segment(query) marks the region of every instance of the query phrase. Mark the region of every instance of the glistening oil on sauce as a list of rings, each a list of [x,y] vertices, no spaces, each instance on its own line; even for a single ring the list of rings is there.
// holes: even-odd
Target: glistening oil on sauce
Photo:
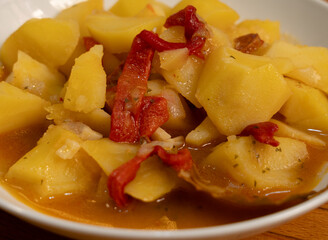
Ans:
[[[123,209],[117,208],[114,203],[108,196],[106,188],[106,176],[100,177],[99,186],[95,191],[82,196],[77,196],[69,194],[62,196],[57,196],[47,199],[42,199],[32,195],[28,188],[21,188],[18,186],[11,186],[4,181],[2,181],[5,188],[21,201],[40,212],[50,215],[70,220],[92,224],[107,226],[124,228],[147,229],[172,229],[172,222],[176,223],[176,227],[180,229],[213,226],[236,222],[258,217],[265,215],[287,208],[304,200],[300,198],[279,206],[268,206],[246,207],[231,205],[213,198],[205,193],[195,191],[191,186],[182,184],[184,186],[151,203],[144,203],[136,200],[132,200],[127,208]],[[21,156],[35,146],[37,141],[42,135],[45,130],[44,127],[35,126],[27,129],[23,129],[0,137],[1,174],[2,178],[4,174],[8,169],[10,165],[14,164]],[[305,181],[309,178],[313,177],[322,164],[322,159],[328,159],[328,150],[320,151],[313,149],[309,149],[311,158],[311,162],[306,166],[307,170],[307,174],[303,177]],[[212,148],[208,145],[203,153],[200,149],[193,149],[193,154],[198,160],[205,156],[207,152]],[[14,151],[14,149],[21,149],[20,152]]]

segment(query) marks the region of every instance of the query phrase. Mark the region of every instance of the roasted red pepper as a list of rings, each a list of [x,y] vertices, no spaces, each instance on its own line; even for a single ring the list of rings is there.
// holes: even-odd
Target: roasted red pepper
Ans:
[[[99,44],[101,44],[94,39],[95,38],[89,37],[84,37],[83,40],[85,49],[88,51],[94,46]]]
[[[138,141],[140,136],[139,130],[140,126],[140,117],[143,98],[147,90],[147,83],[150,73],[152,60],[154,53],[154,49],[137,35],[133,41],[131,49],[127,58],[121,75],[118,80],[117,89],[115,97],[113,109],[111,117],[111,124],[110,139],[117,142],[126,142],[133,143]]]
[[[140,126],[140,136],[142,137],[146,137],[150,136],[155,132],[157,128],[165,123],[169,118],[167,103],[166,99],[162,97],[145,97],[143,100],[143,104],[141,113]]]
[[[203,22],[199,20],[196,14],[196,8],[190,5],[185,8],[177,13],[170,16],[165,22],[164,26],[168,28],[174,26],[183,26],[185,29],[185,35],[187,42],[187,46],[186,46],[189,50],[189,55],[196,55],[197,57],[204,58],[202,51],[201,51],[206,41],[208,33]]]
[[[176,154],[167,153],[161,146],[152,146],[142,145],[137,155],[132,159],[113,171],[109,176],[107,184],[109,191],[110,196],[111,196],[119,207],[124,207],[128,203],[128,199],[124,191],[125,186],[134,179],[140,166],[140,164],[152,155],[157,154],[162,160],[166,164],[174,169],[178,172],[184,170],[190,170],[192,166],[192,158],[190,153],[188,149],[182,149]]]
[[[273,138],[274,134],[278,129],[278,125],[274,123],[270,122],[262,122],[260,123],[252,124],[248,126],[243,130],[239,136],[249,136],[251,135],[259,142],[271,145],[275,147],[279,146],[279,142]]]

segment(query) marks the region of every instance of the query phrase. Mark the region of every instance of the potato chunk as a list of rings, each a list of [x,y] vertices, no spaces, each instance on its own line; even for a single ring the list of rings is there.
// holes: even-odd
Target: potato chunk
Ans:
[[[280,144],[279,147],[275,147],[257,142],[251,137],[240,137],[230,136],[228,141],[217,146],[211,154],[202,162],[203,166],[209,165],[229,175],[236,181],[247,185],[248,187],[261,189],[270,188],[293,188],[300,184],[300,174],[302,170],[302,163],[307,160],[309,156],[307,150],[305,143],[300,141],[288,138],[276,137]]]
[[[135,179],[126,186],[125,193],[143,201],[148,202],[153,201],[172,190],[176,183],[177,179],[176,174],[172,173],[172,170],[165,166],[160,160],[155,157],[151,157],[142,163]],[[119,166],[133,158],[136,154],[139,148],[137,145],[118,143],[112,141],[108,139],[99,139],[101,140],[89,141],[84,142],[82,146],[85,151],[96,160],[104,172],[108,175]]]
[[[252,33],[257,33],[264,42],[268,44],[271,44],[276,41],[280,39],[280,24],[278,21],[262,20],[244,20],[235,27],[231,32],[231,36],[232,40],[233,40],[238,37]]]
[[[77,135],[58,126],[50,126],[48,130],[43,137],[39,140],[38,145],[25,155],[13,165],[5,176],[9,182],[15,184],[19,183],[20,185],[30,189],[31,192],[42,199],[67,193],[79,194],[83,194],[96,188],[97,182],[100,175],[100,169],[93,159],[84,154],[79,152],[81,140]]]
[[[288,125],[280,121],[271,118],[270,122],[272,122],[278,125],[278,130],[275,134],[276,136],[293,138],[304,142],[309,145],[316,148],[323,149],[326,147],[326,143],[318,137],[309,133],[299,130]]]
[[[11,70],[13,65],[17,60],[17,54],[18,50],[23,51],[38,61],[55,68],[65,63],[73,52],[78,42],[80,34],[79,31],[79,27],[77,23],[71,21],[43,18],[45,19],[32,19],[26,22],[7,39],[0,50],[0,59],[7,69]]]
[[[72,121],[77,122],[81,122],[87,125],[94,130],[100,133],[104,136],[109,136],[111,122],[111,118],[109,114],[103,110],[98,108],[88,113],[79,112],[75,112],[68,110],[64,108],[63,104],[55,104],[45,108],[49,114],[45,117],[49,120],[52,120],[58,125],[63,123]]]
[[[119,53],[128,52],[131,46],[133,40],[135,36],[145,29],[147,30],[151,30],[157,27],[158,28],[162,26],[165,18],[156,16],[152,17],[119,17],[111,14],[107,14],[102,14],[92,15],[86,18],[86,25],[87,25],[92,37],[99,42],[104,45],[106,50],[112,53]]]
[[[207,112],[208,116],[219,131],[226,136],[238,134],[247,126],[251,124],[270,120],[272,116],[276,113],[287,100],[291,94],[288,85],[282,76],[272,64],[267,64],[260,61],[258,63],[251,55],[247,64],[246,61],[239,61],[239,59],[229,55],[226,48],[218,48],[210,54],[206,62],[198,83],[196,97]]]
[[[56,71],[50,69],[45,65],[35,60],[25,53],[20,51],[18,53],[18,61],[14,64],[13,69],[13,77],[10,82],[13,85],[36,95],[46,100],[54,103],[59,102],[60,94],[65,82],[65,77]]]
[[[280,113],[286,117],[286,122],[292,125],[298,126],[303,129],[315,129],[323,131],[328,131],[328,100],[324,93],[317,89],[308,86],[300,82],[290,79],[286,79],[288,84],[292,91],[292,95],[280,110]]]
[[[45,120],[46,112],[44,108],[50,104],[50,103],[44,100],[37,96],[11,85],[6,82],[0,82],[0,112],[2,113],[0,119],[0,133],[4,133],[7,132],[24,127],[27,127],[36,124],[40,124],[46,121]]]
[[[64,107],[72,111],[82,112],[87,113],[92,111],[98,108],[102,108],[105,104],[106,88],[106,75],[102,65],[103,48],[102,45],[96,45],[87,52],[83,54],[78,58],[76,60],[72,70],[71,75],[68,81],[68,84],[64,100]]]
[[[278,41],[271,46],[266,55],[272,57],[281,57],[288,58],[292,61],[295,66],[290,72],[286,74],[287,76],[300,81],[308,85],[319,89],[328,94],[328,49],[323,47],[318,47],[300,46],[289,43],[282,41]]]
[[[207,116],[201,123],[199,126],[198,126],[193,130],[186,136],[186,143],[187,143],[193,146],[201,146],[214,140],[220,139],[221,140],[225,138],[226,137],[219,133],[215,126]]]
[[[69,8],[62,10],[56,17],[56,19],[69,20],[73,20],[77,22],[80,28],[80,32],[81,36],[88,36],[90,35],[87,27],[85,24],[85,19],[87,16],[92,14],[97,11],[102,11],[103,9],[103,0],[86,0],[88,1],[81,2]]]
[[[225,4],[217,0],[183,0],[177,4],[172,10],[171,14],[175,13],[189,5],[193,5],[197,9],[197,13],[208,23],[218,28],[222,29],[226,29],[232,26],[239,17],[238,13]]]

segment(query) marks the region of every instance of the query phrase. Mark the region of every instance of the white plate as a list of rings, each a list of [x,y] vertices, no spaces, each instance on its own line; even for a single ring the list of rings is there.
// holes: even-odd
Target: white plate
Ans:
[[[310,200],[285,210],[262,217],[237,223],[213,227],[183,230],[173,231],[154,231],[119,229],[109,228],[90,225],[73,222],[57,218],[42,214],[32,209],[18,201],[0,187],[0,208],[24,220],[53,232],[74,238],[85,239],[141,239],[145,240],[150,239],[172,240],[185,239],[197,239],[201,240],[212,239],[237,239],[260,233],[274,227],[286,222],[318,207],[328,201],[328,190]],[[281,21],[281,27],[282,31],[291,34],[305,44],[316,46],[323,46],[328,47],[328,33],[326,25],[328,21],[328,5],[320,0],[221,0],[239,12],[242,18],[253,18],[277,20]],[[55,15],[58,11],[82,0],[0,0],[0,44],[18,27],[29,18],[34,17],[50,17]],[[173,0],[161,0],[172,6],[178,1]],[[106,1],[106,7],[112,5],[115,1]]]

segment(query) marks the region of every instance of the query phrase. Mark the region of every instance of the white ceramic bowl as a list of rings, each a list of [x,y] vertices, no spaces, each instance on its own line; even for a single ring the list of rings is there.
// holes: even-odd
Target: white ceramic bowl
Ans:
[[[237,223],[213,227],[173,231],[155,231],[120,229],[102,227],[73,222],[57,218],[42,214],[34,210],[18,201],[2,188],[0,186],[0,208],[24,220],[53,232],[74,238],[83,239],[141,239],[145,240],[150,239],[162,240],[195,239],[203,240],[216,239],[237,239],[257,234],[284,223],[318,207],[328,201],[328,190],[315,197],[303,203],[279,212],[262,217]],[[328,32],[326,26],[328,19],[328,3],[318,0],[222,0],[240,13],[242,19],[251,18],[278,20],[281,22],[281,26],[282,32],[291,34],[305,44],[316,46],[321,46],[328,47]],[[53,16],[62,9],[81,1],[82,0],[0,0],[0,46],[6,38],[6,37],[28,19],[34,17],[49,17]],[[178,1],[175,0],[161,0],[172,6]],[[116,1],[106,1],[106,7],[110,6]],[[328,184],[326,179],[324,185]]]

